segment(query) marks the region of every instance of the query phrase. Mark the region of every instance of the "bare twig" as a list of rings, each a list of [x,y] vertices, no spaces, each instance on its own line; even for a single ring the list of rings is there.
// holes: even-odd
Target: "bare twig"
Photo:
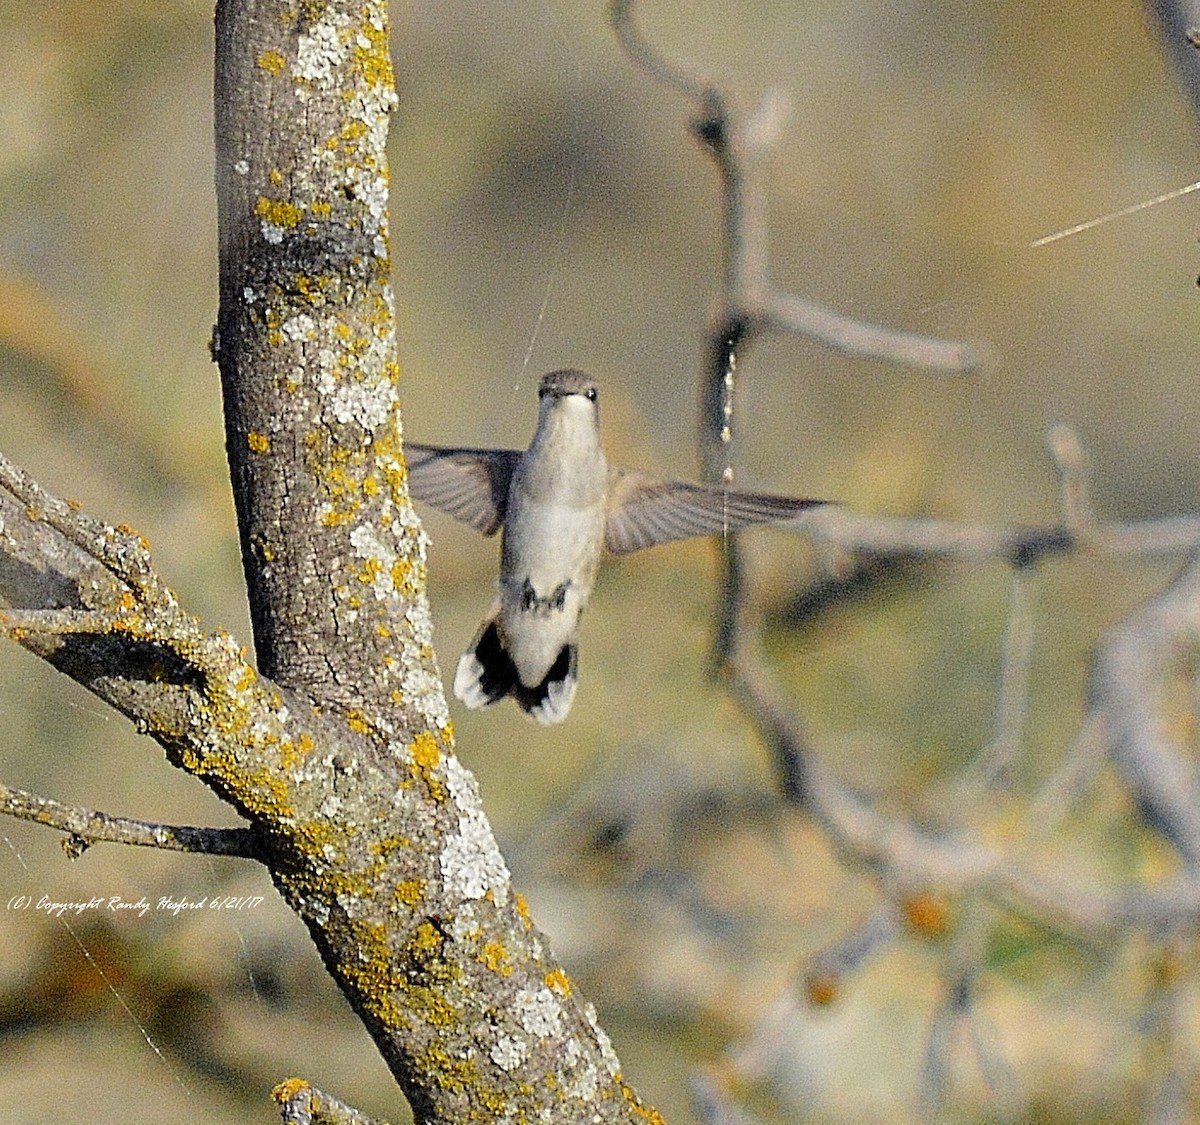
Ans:
[[[0,784],[0,813],[35,822],[67,833],[88,845],[99,842],[107,842],[177,851],[256,859],[261,859],[261,850],[252,831],[247,828],[219,828],[169,825],[115,816],[99,811],[69,805],[16,788]]]
[[[739,125],[729,110],[724,95],[714,83],[666,61],[643,37],[633,18],[634,0],[614,0],[610,8],[611,20],[626,52],[649,76],[697,104],[698,115],[692,129],[715,161],[722,178],[724,270],[721,307],[714,317],[711,375],[715,387],[729,366],[720,353],[723,346],[732,352],[753,330],[774,329],[809,337],[849,354],[880,359],[949,374],[967,373],[979,367],[978,355],[967,345],[888,329],[845,317],[813,302],[776,290],[770,279],[764,203],[754,177],[746,173],[750,156],[764,148],[763,137],[770,131]]]
[[[830,1004],[836,999],[843,979],[863,966],[869,958],[894,939],[901,926],[900,914],[891,900],[885,898],[865,921],[833,944],[815,954],[804,968],[803,991],[809,1002],[818,1005]]]
[[[772,751],[779,791],[804,808],[848,861],[869,868],[883,887],[883,906],[868,928],[812,960],[806,987],[818,1003],[832,1002],[842,975],[900,932],[896,902],[926,886],[962,902],[961,914],[973,920],[970,934],[957,933],[946,955],[947,996],[933,1017],[925,1075],[926,1100],[938,1107],[948,1085],[952,1039],[965,1028],[1000,1111],[1014,1104],[1004,1067],[983,1044],[975,995],[995,913],[1016,913],[1098,945],[1138,933],[1153,946],[1200,920],[1200,778],[1162,723],[1164,688],[1185,675],[1182,657],[1200,649],[1200,518],[1193,515],[1118,524],[1098,521],[1088,495],[1085,458],[1074,431],[1058,425],[1047,439],[1061,481],[1060,520],[1044,526],[1018,527],[862,516],[831,505],[814,511],[796,524],[813,542],[853,558],[1001,563],[1013,571],[992,737],[976,763],[986,780],[1009,779],[1021,742],[1032,691],[1034,565],[1049,555],[1152,560],[1186,554],[1192,559],[1170,589],[1103,637],[1093,662],[1088,712],[1062,763],[1019,816],[1017,832],[932,829],[888,811],[842,782],[810,745],[799,720],[760,662],[746,613],[745,571],[736,537],[723,542],[724,580],[714,646],[715,667]],[[795,332],[840,350],[944,372],[970,371],[979,361],[966,345],[898,332],[851,320],[800,296],[779,292],[771,282],[765,206],[751,164],[772,128],[737,122],[721,89],[705,78],[660,57],[634,24],[633,0],[614,0],[613,22],[629,56],[653,79],[696,104],[694,130],[722,177],[724,268],[701,376],[699,446],[706,479],[714,483],[729,480],[735,366],[744,365],[746,348],[764,330]],[[1155,884],[1138,877],[1113,888],[1037,855],[1107,754],[1150,825],[1163,832],[1185,862],[1182,874]],[[778,1057],[791,1011],[781,998],[734,1057],[739,1077],[762,1076]],[[737,1112],[725,1084],[710,1074],[696,1087],[712,1094],[705,1104],[714,1121]],[[1178,1067],[1171,1067],[1161,1105],[1180,1108]],[[940,823],[955,823],[955,809],[940,810]],[[778,120],[774,102],[762,119]]]
[[[1081,444],[1074,430],[1065,424],[1059,423],[1052,427],[1047,437],[1047,447],[1060,476],[1062,518],[1065,528],[1076,537],[1084,536],[1093,528],[1095,521],[1088,492],[1086,474],[1086,462]]]
[[[1034,630],[1030,602],[1031,567],[1018,565],[1012,569],[1008,615],[1001,651],[1001,666],[992,737],[980,753],[976,766],[986,787],[1010,783],[1013,766],[1018,752],[1028,708]]]

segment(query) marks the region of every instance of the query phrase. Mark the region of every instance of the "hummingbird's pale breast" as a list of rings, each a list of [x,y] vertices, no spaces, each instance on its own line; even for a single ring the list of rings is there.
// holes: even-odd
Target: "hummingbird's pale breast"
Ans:
[[[595,403],[580,394],[544,397],[535,439],[518,462],[509,487],[500,566],[500,629],[522,685],[533,688],[542,682],[563,649],[576,638],[579,617],[589,598],[603,547],[608,469],[600,443]]]

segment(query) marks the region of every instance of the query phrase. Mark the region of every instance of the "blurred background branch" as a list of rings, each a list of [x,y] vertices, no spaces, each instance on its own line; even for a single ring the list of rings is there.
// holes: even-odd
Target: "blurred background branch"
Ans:
[[[979,989],[987,974],[989,951],[1005,910],[1014,908],[1050,927],[1071,926],[1090,941],[1131,940],[1133,930],[1155,945],[1193,923],[1200,805],[1195,768],[1162,732],[1161,704],[1182,654],[1200,654],[1200,563],[1191,562],[1173,585],[1100,639],[1090,680],[1088,738],[1101,737],[1144,822],[1172,844],[1187,871],[1173,898],[1159,895],[1155,911],[1142,911],[1139,880],[1114,894],[1082,871],[1057,870],[1048,885],[1037,869],[1038,828],[989,844],[988,792],[1012,786],[1023,757],[1025,722],[1035,685],[1031,678],[1035,622],[1031,590],[1036,564],[1048,555],[1112,550],[1115,543],[1144,556],[1160,543],[1159,528],[1104,527],[1093,522],[1079,438],[1062,422],[1051,429],[1048,445],[1061,479],[1062,524],[1041,529],[975,528],[898,519],[891,527],[832,508],[816,514],[814,537],[859,558],[868,551],[885,564],[902,557],[971,555],[977,563],[1000,562],[1010,568],[1010,598],[1001,641],[992,734],[960,781],[959,805],[933,833],[850,789],[829,769],[770,681],[759,627],[744,608],[758,599],[747,580],[737,535],[721,542],[724,570],[714,656],[717,668],[773,753],[780,796],[801,806],[822,826],[845,859],[872,872],[889,898],[897,895],[910,929],[944,939],[942,999],[933,1007],[920,1083],[925,1114],[938,1117],[948,1105],[964,1052],[955,1048],[966,1037],[993,1112],[1005,1120],[1021,1114],[1018,1088],[981,1028]],[[739,385],[753,376],[746,354],[759,329],[801,333],[838,349],[958,373],[975,370],[979,359],[963,345],[893,333],[831,314],[799,296],[771,294],[767,271],[769,236],[747,136],[756,132],[733,119],[720,88],[664,61],[634,27],[634,0],[614,0],[611,14],[624,48],[649,76],[700,105],[692,129],[718,165],[723,196],[725,269],[707,346],[709,360],[701,374],[699,450],[709,480],[732,480],[732,428]],[[830,1003],[855,961],[826,952],[813,960],[806,974],[810,1004],[819,986],[821,1003]],[[901,929],[881,926],[876,924],[839,942],[833,950],[874,949],[880,936],[896,941]],[[1187,1064],[1175,1049],[1176,1069],[1167,1066],[1150,1100],[1182,1087]],[[718,1120],[711,1082],[693,1087],[700,1117]],[[1176,544],[1178,550],[1197,552],[1200,540]],[[840,601],[837,588],[821,592],[825,602]],[[1183,41],[1167,20],[1169,40]],[[1005,800],[1009,816],[1021,806]]]

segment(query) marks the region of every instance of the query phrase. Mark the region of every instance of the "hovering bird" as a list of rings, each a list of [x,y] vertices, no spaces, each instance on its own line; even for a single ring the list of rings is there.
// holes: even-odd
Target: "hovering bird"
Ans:
[[[784,521],[823,501],[763,495],[662,480],[608,465],[600,442],[597,384],[578,370],[558,370],[545,375],[540,383],[538,425],[527,451],[442,447],[405,442],[410,495],[490,535],[503,528],[498,596],[476,636],[458,662],[453,686],[455,695],[470,709],[482,708],[511,695],[524,712],[545,725],[561,722],[567,716],[576,690],[579,622],[590,596],[603,549],[620,555],[665,542],[738,529],[755,523]]]

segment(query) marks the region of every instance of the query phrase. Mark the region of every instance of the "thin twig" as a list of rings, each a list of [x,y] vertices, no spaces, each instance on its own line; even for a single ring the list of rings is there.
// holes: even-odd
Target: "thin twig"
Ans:
[[[966,343],[885,328],[846,316],[817,303],[795,295],[773,291],[759,318],[763,327],[807,337],[843,353],[869,359],[878,359],[938,373],[955,375],[972,373],[978,369],[981,361],[977,351]]]
[[[1060,423],[1052,427],[1047,437],[1047,446],[1060,477],[1061,508],[1064,525],[1074,536],[1081,536],[1089,532],[1095,525],[1095,517],[1091,505],[1086,476],[1086,463],[1081,443],[1075,431],[1068,425]]]
[[[1146,822],[1162,833],[1194,872],[1200,865],[1200,788],[1192,765],[1165,735],[1158,711],[1162,685],[1180,672],[1175,663],[1182,648],[1200,643],[1200,555],[1190,561],[1171,587],[1103,637],[1093,662],[1089,690],[1092,709],[1104,715],[1110,736],[1109,757],[1128,786]]]
[[[69,805],[19,789],[0,784],[0,813],[31,821],[68,833],[70,837],[88,844],[103,842],[158,848],[165,850],[254,859],[261,857],[256,838],[249,828],[219,828],[169,825],[115,816],[99,811]]]
[[[665,60],[644,38],[633,19],[634,0],[614,0],[610,8],[610,18],[627,55],[652,78],[697,103],[698,116],[692,130],[713,158],[721,175],[724,212],[723,252],[725,279],[721,294],[724,306],[714,318],[714,338],[726,337],[736,325],[740,336],[751,330],[769,328],[815,339],[847,354],[880,359],[947,374],[964,374],[978,369],[979,355],[969,345],[890,329],[846,317],[812,301],[776,289],[770,280],[764,203],[754,177],[747,174],[750,154],[763,150],[766,131],[740,127],[729,110],[724,95],[714,83]]]
[[[1028,710],[1034,627],[1029,603],[1032,567],[1018,565],[1013,568],[1010,583],[1010,600],[1001,654],[1001,666],[992,737],[980,753],[976,766],[986,787],[1011,784],[1013,766],[1018,753]]]
[[[811,957],[804,968],[804,992],[811,1003],[822,1004],[832,1002],[840,988],[840,983],[847,975],[858,970],[880,949],[894,939],[901,926],[901,918],[894,901],[885,897],[863,923]]]

